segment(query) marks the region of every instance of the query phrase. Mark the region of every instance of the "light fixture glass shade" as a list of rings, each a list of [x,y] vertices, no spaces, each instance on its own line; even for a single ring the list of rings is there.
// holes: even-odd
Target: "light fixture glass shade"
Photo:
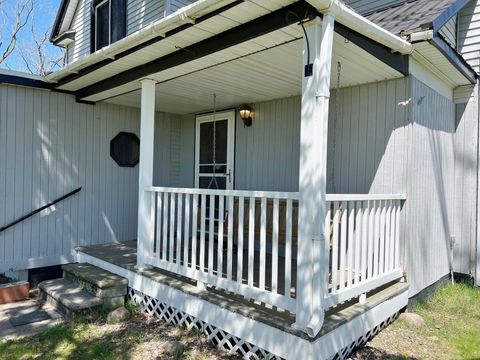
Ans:
[[[250,107],[246,105],[241,105],[239,109],[240,116],[242,119],[246,119],[251,117],[251,112],[252,112]]]

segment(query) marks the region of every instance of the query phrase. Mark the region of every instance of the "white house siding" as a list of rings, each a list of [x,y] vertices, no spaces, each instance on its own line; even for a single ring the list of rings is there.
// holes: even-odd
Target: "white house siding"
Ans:
[[[408,169],[405,236],[406,241],[405,256],[405,262],[410,289],[410,295],[414,295],[426,287],[432,284],[449,272],[449,252],[450,236],[453,235],[454,189],[454,147],[455,125],[455,106],[453,102],[433,90],[412,76],[412,88],[410,110],[410,142],[408,158],[409,165]]]
[[[149,24],[165,16],[165,5],[164,7],[165,1],[163,0],[127,0],[127,35],[139,30]]]
[[[453,233],[455,236],[454,259],[454,271],[461,273],[475,275],[476,231],[477,172],[478,162],[477,156],[478,146],[478,89],[475,88],[468,102],[456,105],[455,161],[455,210]]]
[[[71,29],[75,30],[75,41],[68,46],[67,57],[67,63],[70,63],[90,54],[90,32],[91,6],[92,0],[79,0],[72,23]],[[165,16],[165,0],[127,0],[127,36],[155,21],[160,19]]]
[[[73,17],[71,29],[75,30],[75,41],[67,47],[67,63],[71,63],[89,54],[90,54],[90,26],[91,0],[79,0],[77,6],[74,17]]]
[[[473,0],[460,12],[459,19],[459,23],[458,50],[478,73],[480,69],[480,4],[478,0]]]
[[[409,90],[408,78],[348,88],[340,89],[339,98],[340,107],[335,105],[335,90],[331,95],[330,122],[329,127],[328,192],[347,193],[400,193],[405,191],[406,163],[403,155],[406,151],[407,131],[406,125]],[[244,127],[237,113],[236,128],[235,179],[235,188],[245,190],[298,191],[299,144],[300,134],[300,96],[252,104],[254,118],[252,127]],[[189,187],[193,186],[194,136],[194,115],[183,116],[181,124],[181,170],[181,186]],[[336,117],[334,109],[338,109]],[[333,126],[336,119],[337,127]]]
[[[457,40],[456,42],[457,34],[457,16],[455,15],[441,28],[439,32],[452,47],[456,49],[457,45]]]
[[[76,103],[73,96],[49,91],[0,84],[0,226],[12,221],[37,208],[81,186],[81,192],[55,206],[52,211],[46,210],[0,233],[0,273],[11,268],[21,269],[52,265],[72,261],[71,252],[74,246],[131,240],[137,237],[138,166],[133,168],[119,167],[109,155],[110,140],[121,131],[139,133],[139,109],[101,103],[94,106]],[[156,180],[162,185],[170,185],[178,182],[178,139],[178,121],[174,121],[175,116],[156,112],[157,151],[163,156],[156,157]],[[167,147],[168,153],[162,150],[163,145]]]
[[[170,1],[170,13],[172,13],[183,7],[191,4],[192,3],[196,2],[198,0],[167,0],[165,1]]]

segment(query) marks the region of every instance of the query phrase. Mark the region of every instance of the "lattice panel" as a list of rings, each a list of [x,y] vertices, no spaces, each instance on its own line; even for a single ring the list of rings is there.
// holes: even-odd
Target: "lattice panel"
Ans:
[[[396,320],[399,314],[400,313],[396,313],[390,317],[382,322],[364,335],[360,337],[354,341],[348,346],[339,351],[333,358],[335,360],[343,360],[347,358],[354,351],[364,346],[368,342],[372,340],[378,333]]]
[[[276,359],[282,359],[256,346],[226,332],[212,325],[206,323],[194,317],[157,300],[139,291],[129,288],[128,299],[136,304],[148,314],[159,318],[167,323],[182,326],[188,329],[195,329],[205,334],[210,342],[216,347],[226,351],[231,354],[235,353],[241,356],[245,359],[252,359],[256,360],[265,359],[273,360]]]
[[[241,356],[245,359],[252,359],[256,360],[265,359],[272,360],[281,358],[270,353],[227,332],[174,308],[151,297],[139,291],[129,288],[128,299],[136,304],[148,314],[159,318],[167,323],[177,325],[191,329],[195,329],[205,334],[213,345],[231,354],[235,353]],[[355,350],[363,346],[375,337],[378,333],[396,320],[400,313],[396,313],[354,341],[349,345],[339,351],[336,355],[331,358],[334,360],[344,360]]]

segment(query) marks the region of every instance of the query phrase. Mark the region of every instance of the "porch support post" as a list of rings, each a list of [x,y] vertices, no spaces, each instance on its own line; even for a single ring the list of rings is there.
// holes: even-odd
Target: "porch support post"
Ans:
[[[318,17],[311,21],[306,28],[307,37],[304,41],[304,64],[314,64],[310,77],[308,70],[304,69],[302,84],[301,119],[300,159],[299,176],[299,209],[297,273],[296,320],[294,326],[307,332],[308,336],[315,337],[323,326],[324,312],[322,301],[327,291],[328,277],[328,248],[325,236],[326,192],[327,162],[327,144],[329,101],[330,78],[332,55],[334,24],[334,16],[328,13],[323,16],[322,22]]]
[[[149,79],[145,79],[141,81],[141,112],[140,135],[139,183],[138,212],[137,254],[137,268],[142,268],[146,267],[146,258],[149,254],[149,251],[153,251],[154,235],[154,214],[152,210],[153,202],[152,194],[146,191],[149,187],[153,186],[154,148],[155,88],[156,81]]]

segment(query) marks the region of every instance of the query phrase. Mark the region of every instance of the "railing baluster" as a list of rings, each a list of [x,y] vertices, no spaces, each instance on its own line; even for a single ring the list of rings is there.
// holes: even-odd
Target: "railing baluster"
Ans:
[[[395,230],[396,228],[395,237],[395,260],[394,269],[398,269],[400,265],[400,226],[401,204],[400,200],[396,200],[395,202],[396,206],[396,221]]]
[[[272,280],[271,278],[272,284],[272,292],[277,293],[278,291],[278,248],[279,226],[279,199],[275,198],[273,202],[273,213],[272,224],[273,228],[272,239]]]
[[[213,274],[214,260],[214,241],[215,229],[214,225],[215,221],[215,201],[216,199],[214,195],[209,195],[209,228],[208,251],[208,272],[211,276]]]
[[[286,232],[285,255],[285,296],[290,297],[291,295],[291,290],[292,254],[292,219],[293,215],[292,210],[292,200],[288,199],[286,202],[287,206],[286,207]]]
[[[224,234],[223,236],[224,230],[224,196],[220,196],[218,197],[219,201],[219,214],[218,219],[219,217],[218,224],[218,235],[217,239],[218,243],[217,266],[217,276],[222,277],[223,275],[223,250]]]
[[[262,197],[261,202],[261,208],[260,231],[260,250],[259,283],[259,289],[265,289],[266,264],[266,223],[267,203],[267,199]]]
[[[194,193],[192,201],[192,244],[191,261],[191,265],[192,269],[196,269],[197,263],[197,251],[198,227],[197,223],[198,217],[198,195]]]
[[[334,203],[327,201],[326,206],[325,228],[325,238],[328,245],[328,249],[332,250],[331,249],[331,245],[332,245],[331,239],[332,231],[331,232],[332,224],[332,206]],[[333,270],[333,265],[331,271],[329,278],[329,283],[331,282],[331,278]],[[332,260],[330,254],[329,256],[329,262]],[[333,293],[333,285],[330,289]]]
[[[183,262],[183,266],[187,267],[188,265],[189,251],[190,227],[189,229],[190,221],[190,196],[189,194],[185,194],[185,211],[184,232],[184,245]]]
[[[156,193],[157,197],[156,198],[156,254],[156,258],[160,258],[160,253],[162,237],[162,205],[163,193]]]
[[[355,285],[358,285],[360,281],[361,263],[361,252],[362,230],[363,232],[362,225],[362,202],[356,202],[356,208],[355,231]]]
[[[238,228],[237,261],[237,282],[242,285],[243,282],[243,251],[244,229],[244,197],[239,197],[238,212]]]
[[[170,234],[169,243],[169,248],[168,261],[173,262],[174,260],[174,251],[175,229],[175,218],[176,198],[176,194],[171,192],[170,197],[170,223],[169,230]]]
[[[376,204],[375,208],[374,231],[374,237],[373,250],[374,258],[373,271],[373,275],[374,277],[378,276],[379,272],[379,260],[380,255],[379,248],[380,226],[380,218],[381,206],[382,202],[380,201],[376,201],[375,204]]]
[[[354,265],[353,262],[354,248],[355,240],[354,242],[355,226],[354,228],[355,222],[355,203],[350,201],[348,203],[349,216],[348,221],[348,246],[347,265],[348,269],[347,276],[347,286],[351,286],[353,282],[353,269]]]
[[[347,202],[342,202],[341,216],[340,251],[340,261],[339,288],[342,289],[345,287],[346,258],[347,238],[347,212],[348,214]]]
[[[390,227],[391,231],[390,240],[389,264],[389,266],[388,271],[392,271],[394,269],[394,265],[395,243],[395,237],[396,227],[395,229],[396,221],[396,217],[395,204],[391,199],[390,202],[391,213],[390,220],[391,224]]]
[[[334,206],[333,229],[333,238],[331,251],[332,255],[332,266],[331,270],[332,286],[332,292],[336,292],[338,288],[338,262],[339,240],[339,234],[340,214],[340,210],[339,208],[340,202],[334,202]]]
[[[387,210],[386,211],[386,229],[385,234],[386,232],[385,239],[385,268],[384,272],[385,272],[389,271],[390,267],[390,261],[391,239],[391,204],[388,200],[386,203]]]
[[[375,219],[375,211],[376,201],[368,201],[369,206],[368,207],[368,250],[367,275],[367,279],[372,278],[373,274],[373,270],[374,252],[375,254],[374,247],[375,225],[374,221]]]
[[[367,270],[367,262],[368,240],[368,226],[369,204],[369,200],[363,202],[362,226],[362,237],[361,268],[361,282],[365,282],[366,278]]]
[[[204,272],[205,270],[205,233],[206,211],[206,195],[202,194],[201,197],[201,204],[200,233],[200,256],[199,261],[200,271]]]
[[[379,274],[380,274],[384,273],[385,255],[385,233],[386,211],[386,203],[384,200],[380,216],[380,240],[379,257],[380,261],[379,262]]]
[[[162,248],[162,258],[164,261],[168,261],[167,253],[168,231],[169,209],[169,203],[170,193],[165,192],[164,194],[163,207],[163,227]]]
[[[178,194],[177,199],[177,225],[176,246],[176,252],[175,256],[176,262],[179,266],[181,263],[181,252],[182,232],[182,228],[183,206],[183,194]]]
[[[249,199],[249,222],[248,229],[249,227],[248,238],[248,285],[253,287],[254,273],[254,254],[255,246],[254,242],[255,226],[255,198],[251,197]]]
[[[228,227],[227,260],[227,278],[230,282],[232,279],[233,257],[233,230],[234,208],[234,197],[229,195],[228,200]]]

